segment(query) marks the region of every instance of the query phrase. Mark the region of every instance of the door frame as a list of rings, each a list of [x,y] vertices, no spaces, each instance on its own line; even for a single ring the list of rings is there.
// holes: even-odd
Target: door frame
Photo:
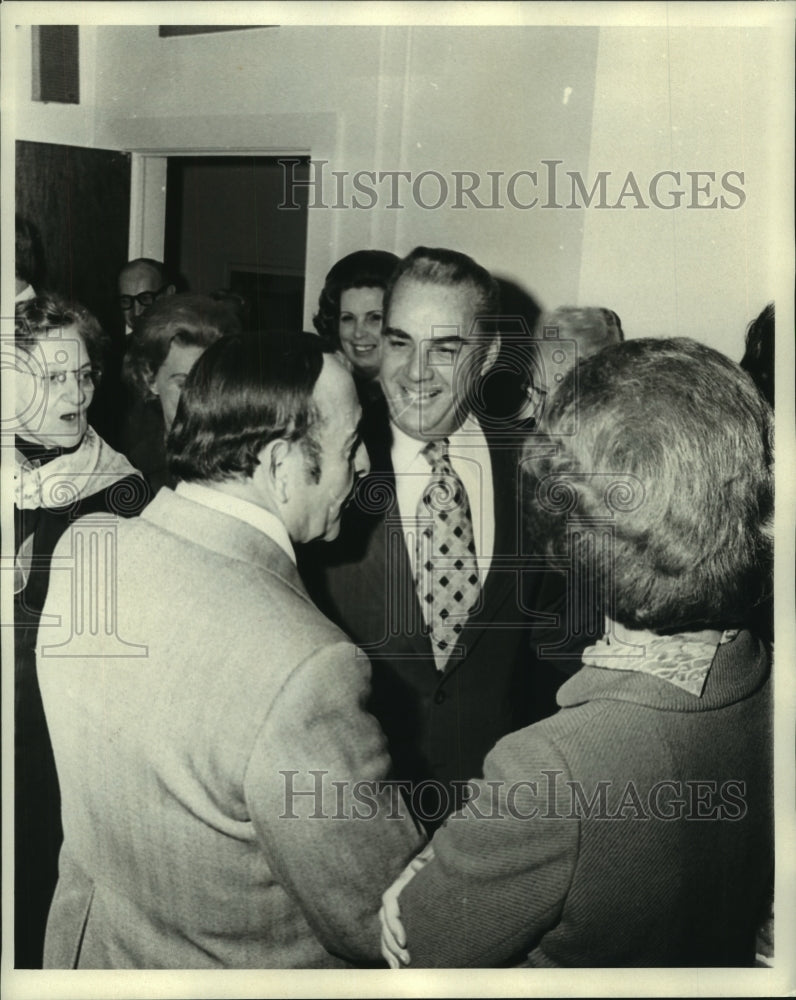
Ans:
[[[309,157],[312,162],[312,151],[307,147],[293,149],[198,149],[180,148],[131,153],[131,185],[128,260],[143,257],[164,260],[168,162],[170,158],[206,157],[213,158],[265,156],[270,158]],[[326,211],[312,212],[307,209],[307,227],[304,263],[305,289],[303,310],[305,328],[316,310],[318,288],[322,286],[328,263],[329,255],[328,250],[323,251],[317,266],[313,269],[312,247],[328,248],[337,242],[337,213]],[[319,159],[332,159],[327,156]]]
[[[201,157],[216,158],[261,156],[271,158],[312,157],[309,148],[284,150],[220,149],[214,150],[182,148],[155,152],[131,152],[131,185],[128,248],[129,259],[140,257],[162,258],[164,252],[168,162],[170,158],[186,158]]]
[[[195,125],[190,118],[158,123],[160,132],[168,131],[177,139],[173,144],[160,146],[130,145],[127,150],[131,156],[131,184],[128,259],[147,257],[162,260],[164,251],[168,158],[173,157],[309,157],[310,162],[334,164],[339,161],[341,121],[337,112],[247,116],[240,120],[226,118],[216,131],[208,127],[204,132],[228,139],[228,144],[211,146],[198,144]],[[304,323],[305,329],[312,329],[312,316],[317,309],[317,294],[323,283],[330,261],[337,259],[341,239],[340,212],[309,208],[307,212],[307,232],[304,268],[305,280]],[[252,146],[242,137],[256,134],[269,136],[273,141]]]

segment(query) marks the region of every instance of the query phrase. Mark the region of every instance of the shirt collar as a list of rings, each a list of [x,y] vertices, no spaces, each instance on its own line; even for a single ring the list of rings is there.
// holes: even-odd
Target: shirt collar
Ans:
[[[279,518],[264,508],[215,488],[210,484],[194,482],[179,482],[176,487],[175,492],[185,498],[229,516],[234,517],[250,525],[267,536],[279,546],[295,565],[296,557],[286,528]]]
[[[392,428],[393,441],[392,446],[392,460],[394,472],[403,472],[408,470],[428,442],[414,438],[408,435],[393,423]],[[468,456],[474,448],[486,448],[487,444],[482,428],[472,416],[468,416],[460,427],[448,437],[449,445],[449,453]]]

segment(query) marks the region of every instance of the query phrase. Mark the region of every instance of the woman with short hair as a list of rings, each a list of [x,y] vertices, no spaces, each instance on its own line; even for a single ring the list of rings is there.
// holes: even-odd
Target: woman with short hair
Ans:
[[[352,253],[338,261],[328,272],[319,300],[318,311],[312,320],[318,333],[336,345],[343,354],[357,380],[358,388],[378,377],[381,366],[381,334],[384,293],[400,259],[390,252],[377,250],[360,250]]]
[[[61,841],[60,806],[56,774],[36,676],[35,649],[37,632],[49,583],[52,553],[59,539],[80,515],[101,512],[128,517],[141,511],[151,496],[144,479],[127,459],[113,450],[90,425],[87,414],[102,373],[108,340],[95,318],[82,306],[46,292],[16,305],[14,360],[15,445],[14,462],[15,585],[14,589],[16,813],[15,965],[24,968],[41,966],[45,921],[57,878],[57,859]]]
[[[88,419],[89,408],[102,375],[105,354],[109,341],[96,319],[85,308],[50,292],[17,304],[15,328],[15,519],[16,539],[15,592],[18,596],[17,635],[21,621],[33,629],[31,648],[35,645],[35,630],[46,593],[50,556],[60,536],[77,517],[104,509],[127,517],[143,508],[150,495],[140,474],[124,456],[114,451],[92,428]]]
[[[126,453],[145,474],[154,491],[165,485],[175,485],[166,468],[165,439],[174,420],[183,384],[193,364],[212,343],[227,335],[240,332],[240,319],[231,302],[191,293],[180,293],[159,298],[141,316],[128,340],[123,369],[124,378],[137,396],[128,414],[123,434]]]

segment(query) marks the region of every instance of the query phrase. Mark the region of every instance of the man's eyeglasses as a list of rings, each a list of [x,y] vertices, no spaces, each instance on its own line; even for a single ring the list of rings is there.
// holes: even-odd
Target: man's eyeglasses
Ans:
[[[97,369],[83,369],[79,370],[67,371],[62,370],[50,372],[42,375],[31,372],[33,376],[52,388],[56,388],[65,385],[69,375],[73,375],[78,386],[85,390],[96,388],[101,380],[101,371]]]
[[[157,298],[166,291],[169,286],[166,285],[155,291],[144,291],[135,295],[119,295],[119,304],[124,311],[132,308],[135,301],[140,305],[146,307],[152,305]]]

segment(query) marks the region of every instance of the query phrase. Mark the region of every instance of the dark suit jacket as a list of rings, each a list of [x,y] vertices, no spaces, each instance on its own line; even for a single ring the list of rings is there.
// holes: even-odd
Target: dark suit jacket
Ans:
[[[430,779],[444,786],[416,790],[411,803],[417,816],[432,827],[458,804],[456,784],[481,773],[484,757],[501,736],[553,712],[556,683],[549,681],[551,665],[540,666],[531,652],[539,641],[553,638],[556,615],[542,612],[562,599],[563,583],[546,569],[534,568],[522,554],[519,493],[519,456],[522,439],[487,436],[491,454],[495,516],[494,554],[482,593],[482,601],[459,637],[459,655],[452,655],[443,673],[437,670],[416,593],[395,494],[395,481],[387,437],[368,440],[372,470],[360,483],[344,517],[339,539],[334,544],[304,549],[299,566],[317,602],[365,652],[373,666],[373,711],[386,733],[397,776],[416,784]]]

